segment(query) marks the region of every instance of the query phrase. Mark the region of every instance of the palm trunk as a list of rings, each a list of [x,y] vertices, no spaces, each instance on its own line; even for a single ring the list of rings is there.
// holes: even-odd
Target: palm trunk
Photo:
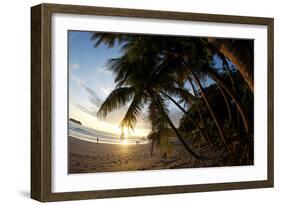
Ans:
[[[196,100],[196,105],[199,115],[201,121],[204,127],[205,127],[205,121],[203,119],[200,108],[199,107],[198,99],[198,95],[197,95],[195,87],[193,83],[192,84],[192,79],[188,78],[188,79],[190,83]]]
[[[218,51],[219,53],[220,58],[222,59],[224,68],[226,68],[225,70],[227,74],[229,77],[231,84],[231,85],[234,95],[236,95],[236,92],[234,80],[233,80],[230,68],[226,58],[220,51]],[[238,125],[240,125],[240,115],[238,110],[236,110],[236,125],[234,124],[235,127],[237,125],[238,130],[239,130]]]
[[[228,111],[229,117],[229,124],[232,120],[232,116],[230,107],[226,96],[220,85],[218,85],[218,89],[219,89],[223,97]]]
[[[233,78],[231,74],[231,71],[228,63],[226,59],[222,53],[220,53],[220,56],[222,60],[223,64],[224,65],[226,69],[225,70],[227,74],[229,77],[233,91],[235,92],[235,86]]]
[[[251,55],[244,53],[246,52],[241,52],[241,50],[235,46],[235,45],[232,41],[225,39],[208,38],[208,42],[215,47],[225,56],[229,59],[230,59],[232,63],[236,65],[236,67],[243,77],[246,82],[250,88],[253,93],[254,90],[253,67],[253,58]]]
[[[212,143],[208,140],[209,139],[205,137],[203,132],[198,124],[189,116],[187,111],[171,97],[163,92],[159,92],[162,94],[172,101],[186,116],[191,122],[199,131],[201,136],[204,140],[210,144]]]
[[[171,128],[174,132],[179,140],[183,145],[187,152],[192,155],[195,159],[202,159],[201,157],[194,152],[192,150],[186,143],[176,127],[174,125],[169,117],[166,113],[164,109],[163,108],[161,101],[160,101],[158,96],[155,98],[152,97],[153,100],[156,101],[156,105],[159,105],[160,111],[161,109],[162,114],[168,123]]]
[[[154,143],[155,143],[153,139],[151,142],[150,155],[153,156],[154,148]]]
[[[201,121],[204,128],[204,130],[207,135],[207,137],[210,143],[211,142],[213,145],[214,143],[211,138],[211,136],[208,130],[207,131],[207,127],[206,125],[208,124],[206,124],[201,112],[201,110],[199,106],[198,98],[199,98],[197,94],[196,90],[191,78],[189,76],[188,79],[191,85],[196,101],[196,106],[199,114],[200,120]]]
[[[249,121],[246,113],[241,106],[236,96],[233,91],[229,88],[222,78],[212,69],[210,68],[206,68],[209,70],[207,70],[209,74],[213,79],[215,81],[227,92],[232,99],[236,106],[243,120],[244,126],[247,134],[249,131]]]
[[[234,81],[232,77],[231,71],[228,63],[224,55],[223,55],[220,51],[219,54],[221,58],[226,69],[225,69],[230,80],[232,89],[233,90],[233,94],[236,95],[236,90]],[[239,131],[240,119],[240,114],[238,110],[236,110],[236,125],[234,124],[235,127],[237,124],[237,128]]]
[[[192,77],[197,85],[207,106],[209,111],[210,111],[211,115],[212,116],[215,123],[217,127],[221,138],[226,148],[228,148],[226,140],[224,136],[223,130],[222,129],[218,121],[218,117],[217,116],[211,107],[209,103],[209,101],[205,92],[202,85],[201,84],[199,80],[193,71],[188,67],[187,68],[192,76]]]

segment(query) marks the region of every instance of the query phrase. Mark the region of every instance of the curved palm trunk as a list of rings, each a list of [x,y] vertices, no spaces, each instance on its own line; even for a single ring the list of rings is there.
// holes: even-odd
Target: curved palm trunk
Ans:
[[[211,68],[207,68],[207,70],[209,74],[213,79],[215,81],[227,92],[232,99],[236,106],[242,118],[246,132],[247,134],[249,131],[249,122],[248,117],[246,113],[241,106],[236,96],[233,91],[229,88],[222,78],[212,69]]]
[[[195,97],[196,101],[196,105],[199,115],[199,116],[204,128],[205,133],[206,132],[209,143],[210,141],[213,145],[214,143],[211,138],[210,136],[211,136],[208,130],[207,131],[207,127],[204,119],[202,115],[201,110],[199,106],[198,98],[199,98],[197,94],[196,90],[191,78],[189,76],[188,79],[190,83],[194,94],[196,98]]]
[[[235,92],[235,86],[233,78],[231,74],[231,71],[228,63],[225,56],[221,53],[220,52],[220,56],[222,59],[223,65],[224,65],[226,69],[225,70],[227,74],[229,77],[233,91]]]
[[[153,156],[154,148],[154,143],[156,143],[152,140],[151,142],[150,155]]]
[[[217,116],[211,107],[209,103],[209,101],[205,92],[204,91],[203,87],[200,82],[199,80],[193,71],[188,67],[187,68],[192,76],[192,77],[197,85],[207,106],[209,111],[210,111],[210,112],[217,127],[221,138],[226,148],[228,148],[226,140],[224,136],[223,130],[222,129],[218,121],[218,117]]]
[[[205,137],[203,132],[198,124],[189,116],[187,111],[171,97],[163,92],[159,92],[162,94],[172,101],[186,116],[191,122],[199,131],[202,138],[210,144],[210,140],[209,142],[208,138]]]
[[[220,85],[218,85],[218,89],[219,89],[223,97],[226,104],[227,110],[228,110],[229,118],[229,124],[232,120],[232,116],[230,107],[226,96]]]
[[[220,56],[226,69],[225,69],[227,74],[229,77],[231,83],[232,91],[233,89],[233,94],[236,95],[236,90],[234,81],[231,73],[230,68],[225,56],[219,51]],[[238,130],[240,129],[238,128],[240,125],[240,117],[239,112],[240,111],[236,110],[236,116],[237,124],[236,122],[237,126]]]
[[[159,105],[160,111],[161,109],[162,114],[165,118],[169,125],[176,135],[179,140],[183,145],[185,149],[186,149],[188,153],[192,155],[195,159],[202,159],[201,157],[194,152],[192,150],[186,143],[176,127],[174,125],[169,117],[164,110],[162,106],[161,100],[160,102],[158,95],[156,98],[151,98],[155,101],[156,99],[156,104]]]
[[[254,89],[253,68],[253,59],[251,55],[248,55],[244,53],[246,52],[241,52],[241,50],[235,46],[235,44],[231,41],[226,39],[208,38],[208,42],[218,49],[221,53],[229,59],[230,59],[232,63],[236,65],[237,68],[250,88],[253,93]]]

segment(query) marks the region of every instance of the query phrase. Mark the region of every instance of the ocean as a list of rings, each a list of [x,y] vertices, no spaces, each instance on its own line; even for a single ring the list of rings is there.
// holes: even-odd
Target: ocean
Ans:
[[[142,137],[127,137],[123,140],[120,139],[120,135],[105,132],[97,130],[78,124],[71,121],[69,121],[69,136],[82,140],[96,143],[117,144],[146,144],[149,142],[146,138]]]

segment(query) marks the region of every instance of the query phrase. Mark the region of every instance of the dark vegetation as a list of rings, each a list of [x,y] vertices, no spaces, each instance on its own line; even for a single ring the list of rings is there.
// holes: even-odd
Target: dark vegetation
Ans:
[[[79,121],[72,118],[69,119],[69,120],[80,125],[81,125],[83,124]]]
[[[202,161],[212,161],[211,165],[242,165],[253,164],[253,62],[253,40],[240,40],[203,38],[118,34],[108,33],[93,33],[92,38],[96,47],[103,43],[110,48],[118,44],[122,47],[120,57],[108,60],[108,67],[112,72],[115,78],[116,87],[100,107],[98,114],[101,118],[105,118],[107,114],[114,110],[129,104],[127,112],[120,124],[121,128],[127,127],[133,129],[140,115],[144,109],[148,110],[151,132],[148,137],[151,141],[152,149],[156,145],[166,154],[172,153],[174,136],[192,158],[201,166]],[[180,125],[176,126],[170,118],[169,104],[175,105],[182,113]]]

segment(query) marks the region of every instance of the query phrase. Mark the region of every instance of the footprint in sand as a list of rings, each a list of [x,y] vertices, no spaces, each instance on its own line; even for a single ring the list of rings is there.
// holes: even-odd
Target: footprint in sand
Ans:
[[[124,161],[126,165],[127,164],[130,162],[127,160]]]

